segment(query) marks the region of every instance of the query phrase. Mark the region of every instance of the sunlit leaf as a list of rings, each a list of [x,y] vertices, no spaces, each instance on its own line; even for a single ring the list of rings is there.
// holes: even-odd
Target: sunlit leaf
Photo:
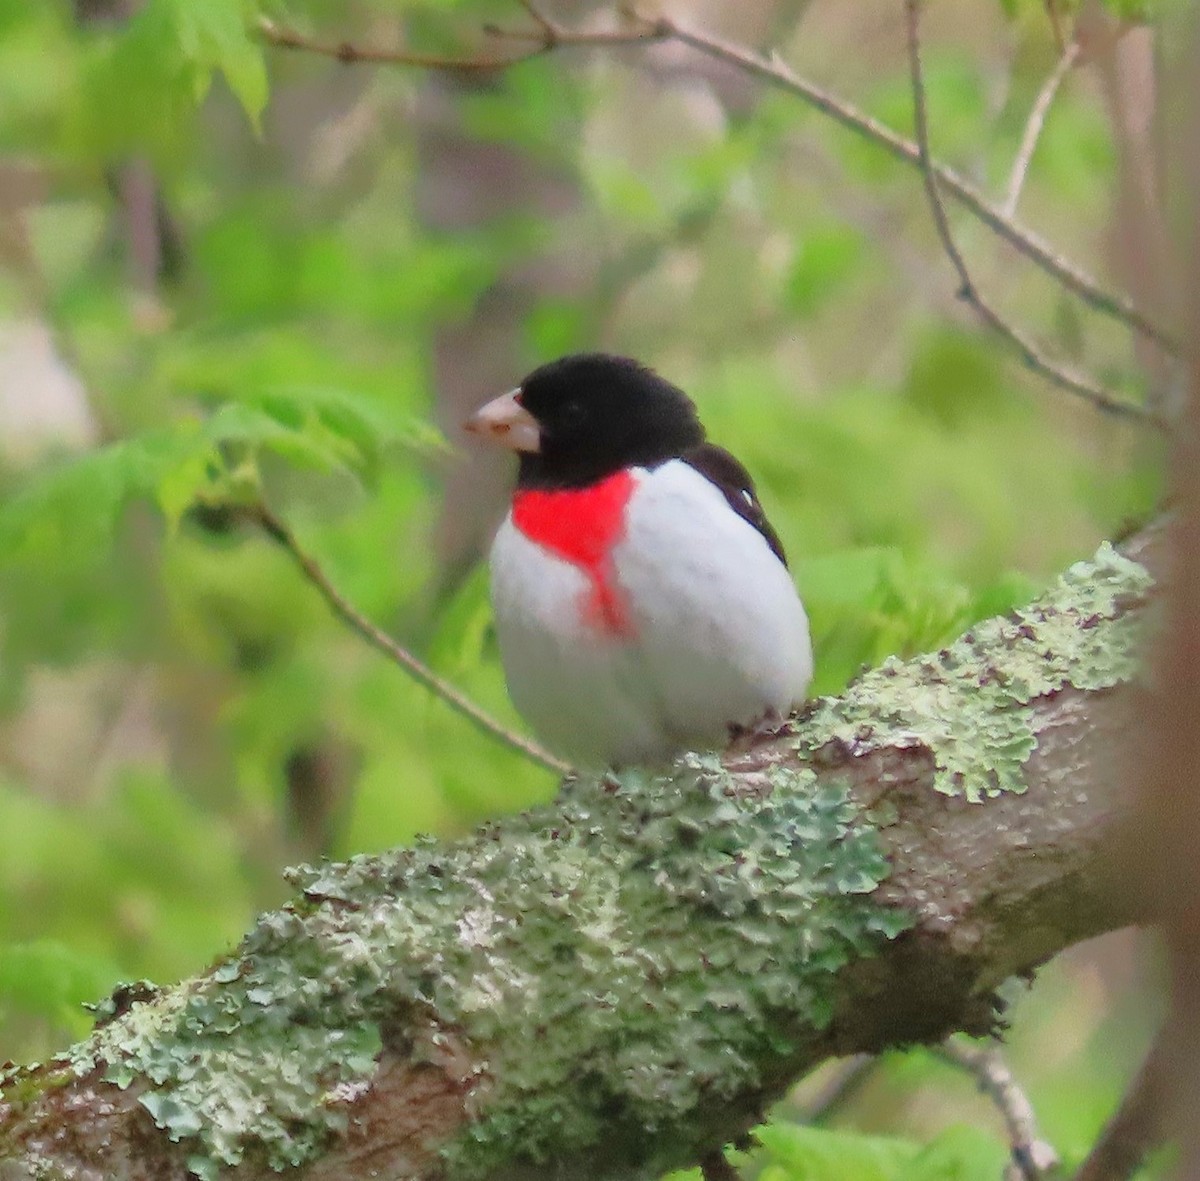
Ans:
[[[911,1141],[898,1138],[888,1138],[793,1124],[773,1123],[756,1130],[756,1137],[762,1145],[771,1171],[762,1173],[779,1181],[845,1181],[849,1177],[859,1181],[896,1181],[904,1167],[919,1154],[919,1146]]]
[[[896,1175],[896,1181],[975,1181],[978,1177],[1002,1177],[1009,1154],[996,1136],[980,1128],[956,1124],[942,1132],[904,1165]]]
[[[220,70],[256,128],[268,96],[268,82],[261,41],[250,35],[248,22],[253,8],[243,0],[157,0],[150,2],[167,5],[183,57],[197,67],[195,81],[197,102],[205,96],[212,73]]]
[[[256,128],[267,99],[267,77],[261,44],[251,36],[248,25],[249,8],[242,0],[150,0],[123,24],[92,32],[92,52],[83,105],[74,113],[79,122],[77,135],[93,137],[95,149],[136,145],[151,149],[159,158],[176,156],[198,103],[206,96],[215,73],[222,73]]]

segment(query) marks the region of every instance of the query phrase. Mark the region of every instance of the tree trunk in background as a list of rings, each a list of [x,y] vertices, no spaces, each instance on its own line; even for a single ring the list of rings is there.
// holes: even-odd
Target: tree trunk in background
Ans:
[[[1174,513],[1169,535],[1171,565],[1168,595],[1158,643],[1157,663],[1143,713],[1145,770],[1140,819],[1130,844],[1130,873],[1145,884],[1155,909],[1162,914],[1170,964],[1171,1006],[1164,1043],[1172,1116],[1184,1149],[1178,1176],[1200,1179],[1200,351],[1200,85],[1193,63],[1200,43],[1200,23],[1175,21],[1170,80],[1170,169],[1179,238],[1177,269],[1162,271],[1159,280],[1165,292],[1183,291],[1180,321],[1192,354],[1187,360],[1186,399],[1172,463],[1171,493]]]

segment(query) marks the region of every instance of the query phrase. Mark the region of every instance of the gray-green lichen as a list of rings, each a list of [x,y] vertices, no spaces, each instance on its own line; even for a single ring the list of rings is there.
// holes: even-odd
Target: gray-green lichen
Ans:
[[[291,906],[261,919],[238,950],[208,976],[170,993],[130,992],[70,1059],[78,1077],[97,1069],[120,1087],[132,1086],[159,1127],[188,1146],[191,1171],[205,1180],[246,1158],[280,1169],[314,1159],[332,1142],[373,1076],[384,1035],[418,1013],[462,1041],[475,1061],[467,1127],[442,1153],[452,1176],[475,1177],[521,1153],[531,1161],[583,1159],[602,1148],[607,1171],[643,1176],[679,1163],[694,1140],[695,1115],[754,1089],[774,1065],[801,1051],[829,1019],[833,973],[908,925],[908,917],[868,897],[888,871],[875,831],[841,786],[804,768],[769,765],[751,792],[713,757],[688,756],[670,776],[588,780],[571,783],[554,806],[486,828],[471,839],[295,872],[302,896]],[[1105,546],[1093,562],[1076,565],[1040,601],[1010,617],[984,623],[935,656],[886,663],[838,699],[818,702],[797,730],[796,745],[811,752],[835,743],[857,752],[890,746],[927,748],[934,755],[938,790],[971,798],[1022,789],[1021,767],[1036,743],[1031,703],[1066,686],[1096,690],[1127,680],[1135,670],[1138,622],[1121,608],[1144,597],[1151,581],[1144,569]]]
[[[624,1142],[641,1172],[680,1163],[689,1113],[755,1087],[764,1069],[792,1053],[829,1021],[831,976],[852,957],[869,952],[908,924],[908,917],[867,897],[888,871],[876,837],[841,785],[819,784],[811,771],[771,768],[770,789],[747,799],[715,757],[688,757],[670,777],[577,781],[550,808],[485,829],[472,839],[296,872],[303,896],[295,905],[263,918],[232,957],[209,977],[154,1003],[140,1004],[98,1029],[74,1056],[79,1075],[100,1066],[119,1086],[150,1080],[139,1099],[162,1129],[190,1146],[192,1171],[206,1179],[228,1164],[256,1156],[278,1169],[315,1157],[343,1125],[346,1105],[372,1076],[381,1030],[414,1013],[428,1013],[463,1038],[476,1058],[478,1087],[466,1104],[474,1119],[442,1155],[453,1176],[475,1176],[519,1150],[529,1161],[567,1157]]]
[[[1154,582],[1146,569],[1105,544],[1091,561],[1075,563],[1048,592],[1025,609],[981,623],[941,652],[903,661],[891,658],[856,682],[842,697],[821,699],[799,730],[798,747],[810,753],[832,742],[857,753],[889,747],[924,747],[934,755],[934,787],[948,795],[961,795],[974,802],[1005,791],[1024,791],[1023,765],[1036,746],[1033,701],[1069,686],[1084,690],[1104,689],[1127,681],[1136,673],[1141,630],[1140,614],[1121,609],[1143,598]]]

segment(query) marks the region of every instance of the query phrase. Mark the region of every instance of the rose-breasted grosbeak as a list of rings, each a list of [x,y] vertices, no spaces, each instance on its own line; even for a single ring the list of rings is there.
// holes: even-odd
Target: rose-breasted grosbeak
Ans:
[[[657,764],[686,749],[709,749],[725,744],[732,730],[787,711],[802,699],[813,669],[807,617],[788,572],[781,543],[766,518],[749,474],[731,454],[707,442],[692,402],[683,392],[634,360],[601,354],[567,356],[532,372],[517,389],[484,405],[466,424],[467,429],[518,453],[519,468],[512,504],[490,550],[491,592],[502,659],[512,700],[547,746],[585,767]]]

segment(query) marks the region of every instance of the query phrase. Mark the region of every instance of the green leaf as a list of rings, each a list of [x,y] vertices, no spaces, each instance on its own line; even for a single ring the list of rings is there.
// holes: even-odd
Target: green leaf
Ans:
[[[426,452],[444,451],[445,443],[437,429],[421,419],[386,409],[370,398],[336,387],[295,384],[274,384],[263,388],[239,392],[236,400],[222,403],[209,421],[208,434],[216,441],[238,441],[259,444],[302,466],[314,466],[328,471],[339,467],[351,470],[369,482],[374,482],[387,446],[402,445]]]
[[[133,18],[91,43],[91,59],[81,106],[75,113],[79,146],[102,156],[133,147],[152,150],[159,158],[177,155],[188,142],[191,116],[210,88],[214,73],[222,73],[256,129],[269,93],[262,47],[249,35],[247,7],[239,0],[150,0]]]
[[[965,1125],[955,1125],[942,1132],[902,1167],[896,1175],[896,1181],[974,1181],[978,1177],[1002,1177],[1008,1153],[994,1136],[980,1129]]]
[[[863,1135],[851,1132],[787,1124],[770,1124],[756,1130],[755,1135],[765,1150],[768,1160],[779,1170],[770,1174],[782,1181],[870,1181],[897,1181],[906,1167],[921,1152],[918,1145],[906,1139]]]
[[[225,403],[213,414],[206,425],[206,435],[215,442],[225,443],[234,442],[248,445],[251,450],[265,449],[279,455],[295,465],[328,472],[341,468],[354,468],[362,462],[362,458],[352,442],[331,429],[315,414],[292,421],[272,413],[266,407],[240,403]]]
[[[0,509],[0,557],[17,558],[98,551],[110,543],[122,511],[131,500],[142,498],[156,503],[171,529],[201,494],[215,490],[227,467],[222,448],[239,443],[242,451],[231,459],[239,466],[264,449],[298,466],[329,472],[340,468],[369,475],[378,461],[379,438],[386,430],[365,405],[338,391],[297,388],[286,392],[261,394],[256,403],[223,403],[205,422],[185,421],[170,428],[119,442],[50,469]]]
[[[195,467],[197,456],[205,454],[212,446],[192,424],[170,431],[157,432],[111,445],[53,468],[31,483],[0,510],[0,557],[17,557],[85,550],[108,544],[123,508],[132,497],[154,498],[162,481],[181,467]]]
[[[372,413],[380,407],[348,398],[337,392],[305,390],[263,398],[263,405],[224,403],[207,420],[190,420],[97,450],[28,478],[19,493],[0,504],[0,554],[5,612],[21,624],[5,631],[3,648],[9,680],[0,687],[10,692],[23,661],[61,661],[90,644],[110,642],[113,632],[140,609],[134,605],[138,588],[123,585],[126,564],[113,559],[123,512],[134,501],[156,505],[172,535],[187,510],[198,504],[240,504],[258,498],[258,460],[269,452],[292,465],[328,473],[336,470],[371,476],[380,436],[385,436],[392,418],[376,423]],[[472,644],[481,644],[485,622],[472,621]]]
[[[196,502],[198,490],[211,482],[215,473],[220,468],[215,448],[199,443],[189,454],[182,454],[177,462],[164,469],[159,475],[154,488],[154,497],[166,521],[169,534],[175,532],[184,514]]]
[[[758,1129],[755,1134],[764,1151],[765,1166],[760,1176],[763,1181],[911,1181],[973,1181],[977,1178],[1001,1176],[1006,1157],[1006,1149],[991,1133],[959,1124],[945,1130],[925,1146],[905,1138],[880,1136],[801,1125],[773,1123]]]
[[[156,0],[168,8],[184,58],[195,67],[195,96],[197,103],[206,95],[213,72],[221,71],[257,131],[268,96],[268,81],[262,45],[249,34],[247,6],[240,0]]]

